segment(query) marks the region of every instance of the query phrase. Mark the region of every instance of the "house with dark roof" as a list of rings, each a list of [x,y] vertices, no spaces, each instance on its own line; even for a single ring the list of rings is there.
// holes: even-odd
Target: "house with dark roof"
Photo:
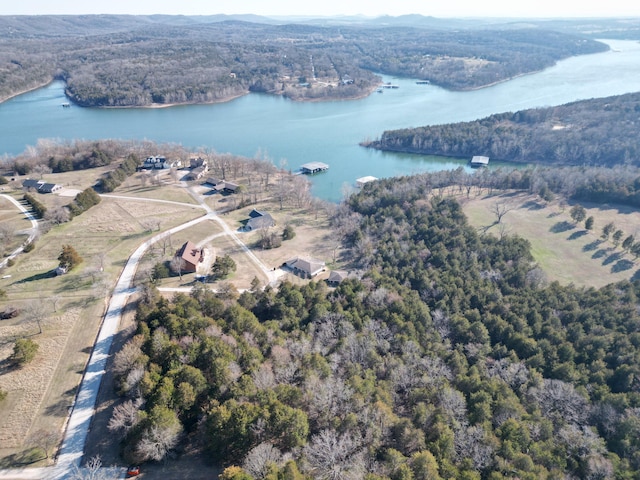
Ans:
[[[204,176],[207,172],[207,167],[205,166],[201,166],[191,170],[184,178],[185,181],[191,181],[198,180]]]
[[[288,268],[295,274],[303,278],[312,278],[325,270],[325,262],[310,258],[294,257],[284,263],[284,266]]]
[[[262,212],[254,209],[250,213],[248,219],[243,227],[243,231],[252,231],[257,230],[263,228],[268,228],[276,225],[276,223],[272,216],[267,212]]]
[[[197,265],[204,260],[204,249],[199,249],[192,241],[188,241],[176,252],[175,257],[183,259],[182,273],[196,273]]]
[[[50,183],[43,183],[39,189],[40,194],[41,193],[54,193],[62,189],[63,187],[62,185]]]
[[[326,280],[329,285],[335,287],[339,285],[343,280],[347,278],[348,274],[346,271],[336,270],[332,270],[334,271],[331,271],[329,276],[327,280]]]
[[[62,189],[64,187],[59,184],[48,183],[41,180],[27,179],[23,181],[22,186],[25,190],[34,189],[41,193],[54,193]]]
[[[205,185],[209,185],[210,186],[215,187],[224,183],[224,180],[213,177],[208,177],[204,183]]]

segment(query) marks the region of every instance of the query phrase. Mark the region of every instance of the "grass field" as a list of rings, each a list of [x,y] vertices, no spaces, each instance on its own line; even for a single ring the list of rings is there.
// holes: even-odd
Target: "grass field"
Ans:
[[[557,281],[563,284],[598,287],[617,281],[638,277],[640,264],[634,257],[613,244],[600,238],[603,226],[612,222],[627,235],[632,235],[640,239],[640,212],[627,207],[583,205],[587,211],[587,217],[594,216],[594,228],[590,231],[584,230],[584,224],[575,225],[568,212],[572,205],[563,206],[558,202],[545,203],[537,196],[525,194],[508,194],[500,196],[484,196],[460,199],[471,225],[488,234],[517,234],[531,242],[533,256],[550,281]],[[505,202],[511,209],[504,215],[501,224],[496,224],[496,215],[492,212],[496,202]]]
[[[42,437],[43,432],[60,437],[101,321],[110,291],[129,256],[139,244],[158,231],[150,232],[145,220],[156,217],[163,230],[203,215],[203,210],[194,206],[104,198],[101,203],[68,223],[57,226],[36,241],[34,251],[17,257],[15,264],[1,272],[9,277],[0,279],[0,288],[6,291],[7,297],[1,304],[16,307],[25,312],[30,304],[42,304],[41,334],[35,321],[28,322],[24,313],[13,319],[0,322],[0,387],[9,394],[0,405],[0,467],[16,466],[37,460],[33,465],[43,465],[50,461],[37,446],[36,437]],[[26,336],[39,344],[39,350],[34,361],[23,368],[13,368],[6,359],[12,354],[14,340]],[[84,259],[77,269],[61,277],[52,276],[51,271],[58,265],[57,258],[63,244],[72,245]],[[69,173],[47,176],[47,180],[83,189],[96,181],[87,174]],[[16,209],[12,212],[9,202],[0,203],[0,222],[14,226],[26,222]],[[54,195],[37,195],[38,199],[49,206],[68,203],[71,199]],[[14,189],[13,194],[16,199],[22,198],[22,192]],[[187,194],[183,199],[193,202]],[[172,194],[174,202],[180,197]]]
[[[23,312],[18,317],[0,322],[0,388],[9,393],[0,406],[0,468],[29,465],[40,466],[51,462],[37,440],[45,435],[60,438],[107,304],[109,294],[128,257],[144,241],[159,232],[203,215],[204,211],[184,189],[172,182],[159,186],[143,185],[134,177],[123,184],[113,195],[140,199],[104,197],[99,204],[71,221],[53,228],[35,242],[35,250],[17,257],[14,265],[3,270],[0,286],[8,295],[1,303],[19,308]],[[254,249],[255,255],[269,268],[278,266],[293,256],[310,256],[331,264],[334,253],[340,253],[332,240],[326,212],[288,207],[281,209],[277,203],[266,200],[256,205],[228,213],[221,217],[246,245],[255,246],[260,233],[237,232],[252,208],[270,211],[278,223],[272,230],[280,235],[285,225],[293,224],[296,237],[274,250]],[[183,242],[190,240],[206,248],[208,255],[202,273],[208,273],[215,256],[229,254],[237,263],[237,270],[226,279],[238,289],[248,289],[254,276],[266,283],[264,274],[214,220],[206,220],[190,228],[174,233],[167,242],[157,242],[147,253],[141,269],[150,268],[158,261],[169,258]],[[46,175],[45,180],[62,184],[71,192],[92,186],[99,176],[114,166],[95,170]],[[40,344],[35,360],[22,368],[15,368],[7,360],[12,352],[14,340],[26,336]],[[72,245],[84,259],[78,268],[58,278],[51,273],[58,263],[57,257],[64,244]],[[0,205],[0,223],[15,228],[31,226],[10,202],[3,201]],[[73,197],[35,194],[49,208],[68,204]],[[164,279],[162,286],[193,286],[194,274]],[[229,205],[230,199],[216,194],[206,198],[212,207],[220,210]],[[40,323],[27,320],[28,305],[36,303],[42,307]],[[3,191],[21,200],[23,194],[17,181]],[[97,438],[109,434],[102,430],[95,432]],[[196,190],[206,192],[206,188],[195,186]],[[299,278],[291,276],[291,281],[302,282]],[[159,199],[177,203],[155,202]],[[16,245],[23,240],[16,236]]]

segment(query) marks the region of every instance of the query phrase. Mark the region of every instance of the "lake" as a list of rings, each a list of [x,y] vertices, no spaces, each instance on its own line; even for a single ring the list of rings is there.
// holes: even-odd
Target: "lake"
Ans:
[[[356,178],[371,175],[381,178],[430,171],[467,167],[468,159],[450,159],[439,157],[387,153],[361,147],[357,144],[364,139],[378,137],[384,130],[472,120],[501,112],[557,105],[576,100],[609,96],[640,91],[640,42],[606,40],[613,50],[603,53],[569,58],[544,71],[524,76],[486,88],[465,92],[453,92],[431,85],[419,85],[412,79],[384,77],[384,81],[399,85],[399,89],[386,89],[361,100],[299,103],[276,96],[252,94],[221,104],[180,106],[156,109],[134,108],[125,109],[61,108],[67,102],[61,81],[19,96],[0,104],[0,124],[2,128],[0,154],[16,155],[41,138],[74,139],[97,139],[101,138],[140,139],[177,143],[190,147],[207,147],[217,151],[252,157],[260,151],[267,154],[277,166],[285,159],[289,168],[295,169],[303,163],[318,161],[331,165],[328,171],[311,177],[314,195],[330,200],[339,200],[345,185],[353,185]]]

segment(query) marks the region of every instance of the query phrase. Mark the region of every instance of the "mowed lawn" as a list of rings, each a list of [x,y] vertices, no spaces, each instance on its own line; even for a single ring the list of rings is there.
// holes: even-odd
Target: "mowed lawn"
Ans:
[[[629,207],[583,204],[588,216],[594,216],[594,228],[590,231],[584,229],[584,222],[576,225],[570,217],[570,210],[573,204],[563,205],[559,201],[545,202],[535,195],[516,193],[510,194],[464,198],[460,199],[470,224],[483,233],[499,236],[505,234],[516,234],[530,241],[535,261],[546,274],[549,281],[585,286],[600,287],[607,284],[640,276],[640,261],[613,244],[612,240],[604,241],[601,237],[603,226],[612,221],[624,234],[623,239],[630,235],[640,240],[640,212]],[[494,212],[496,202],[507,206],[508,212],[504,215],[500,224],[496,223],[497,218]]]

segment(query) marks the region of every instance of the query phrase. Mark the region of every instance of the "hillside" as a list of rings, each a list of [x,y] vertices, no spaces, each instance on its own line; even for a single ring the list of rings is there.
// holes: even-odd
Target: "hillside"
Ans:
[[[481,235],[469,225],[457,201],[434,195],[424,176],[374,182],[340,206],[334,219],[334,229],[343,239],[360,274],[331,290],[318,281],[299,286],[284,281],[278,289],[250,290],[235,299],[199,288],[168,301],[150,292],[138,307],[138,331],[115,361],[121,368],[119,387],[125,397],[116,417],[128,460],[138,461],[167,455],[175,443],[185,452],[197,447],[227,468],[224,478],[481,479],[617,478],[638,478],[638,362],[640,358],[637,303],[638,283],[626,282],[590,290],[540,282],[527,241],[514,235]]]
[[[364,145],[382,150],[471,158],[475,155],[486,155],[493,159],[533,164],[574,165],[593,165],[610,166],[629,163],[633,165],[640,165],[640,141],[637,134],[638,113],[640,109],[640,92],[623,95],[575,102],[555,107],[530,109],[521,111],[496,114],[476,121],[385,131],[379,139]]]
[[[478,88],[525,73],[541,70],[564,58],[607,50],[607,46],[578,34],[566,34],[539,28],[481,28],[457,30],[395,24],[331,25],[253,23],[237,17],[123,16],[70,16],[0,17],[0,98],[5,98],[58,78],[65,80],[70,99],[83,106],[140,106],[223,101],[251,91],[272,93],[299,100],[356,98],[370,93],[381,81],[373,72],[424,79],[449,89]]]

